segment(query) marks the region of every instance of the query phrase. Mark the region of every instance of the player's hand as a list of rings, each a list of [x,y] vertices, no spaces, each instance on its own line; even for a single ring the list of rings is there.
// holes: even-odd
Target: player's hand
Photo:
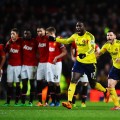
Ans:
[[[52,42],[56,41],[56,38],[52,36],[48,36],[49,41],[54,41]]]
[[[55,57],[53,61],[53,64],[56,64],[57,60],[57,57]]]
[[[86,57],[86,54],[82,54],[82,53],[78,55],[80,59],[82,59]]]

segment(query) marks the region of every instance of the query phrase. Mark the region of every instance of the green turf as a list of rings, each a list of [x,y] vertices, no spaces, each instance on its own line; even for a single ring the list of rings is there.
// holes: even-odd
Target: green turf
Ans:
[[[95,102],[97,103],[87,101],[87,107],[85,108],[81,108],[80,106],[80,102],[77,102],[77,107],[70,110],[63,107],[62,106],[58,107],[24,107],[14,107],[13,105],[13,101],[10,107],[5,107],[1,106],[3,103],[3,101],[0,101],[0,120],[120,120],[120,110],[112,111],[110,109],[113,105],[113,103],[109,103],[107,104],[103,102]]]

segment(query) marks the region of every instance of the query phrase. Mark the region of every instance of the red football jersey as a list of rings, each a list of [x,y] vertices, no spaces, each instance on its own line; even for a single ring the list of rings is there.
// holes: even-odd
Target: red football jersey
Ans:
[[[14,66],[18,66],[22,65],[22,40],[23,39],[19,38],[15,41],[14,42],[10,39],[7,44],[6,44],[5,51],[9,54],[8,59],[8,64]],[[10,41],[10,44],[8,44],[9,43]]]
[[[5,56],[5,53],[3,49],[3,44],[0,44],[0,63],[1,61],[1,56]]]
[[[40,37],[38,35],[36,39],[38,43],[38,48],[39,58],[39,62],[42,63],[48,62],[49,52],[49,41],[47,36],[44,36]]]
[[[30,39],[32,40],[23,40],[22,45],[22,55],[23,65],[33,66],[37,66],[37,43],[35,39]]]
[[[55,42],[49,42],[49,57],[48,62],[53,63],[54,58],[60,54],[61,54],[62,51],[60,50],[64,47],[65,47],[63,44]],[[61,58],[57,60],[57,62],[62,61],[62,58]]]

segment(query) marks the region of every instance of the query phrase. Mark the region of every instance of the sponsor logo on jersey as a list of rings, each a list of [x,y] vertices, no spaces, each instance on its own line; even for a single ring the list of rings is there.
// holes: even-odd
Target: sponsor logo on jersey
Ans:
[[[38,47],[46,47],[46,43],[39,43]]]
[[[19,51],[19,50],[11,48],[10,51],[12,53],[18,53]]]
[[[51,52],[55,51],[55,48],[50,47],[49,50]]]
[[[32,50],[32,47],[30,47],[26,45],[23,47],[23,49],[28,50]]]

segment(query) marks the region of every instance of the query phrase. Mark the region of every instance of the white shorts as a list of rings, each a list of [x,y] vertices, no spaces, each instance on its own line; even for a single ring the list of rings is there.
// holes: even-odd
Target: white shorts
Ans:
[[[14,66],[8,65],[7,70],[7,82],[20,82],[20,78],[19,77],[21,73],[21,66]]]
[[[1,71],[0,82],[1,82],[3,71],[2,69]]]
[[[38,64],[37,73],[37,80],[47,80],[47,64],[49,63],[40,63]]]
[[[81,77],[80,78],[78,81],[78,82],[82,81],[80,82],[89,82],[88,79],[87,75],[85,74]]]
[[[56,83],[57,81],[57,83],[61,81],[60,80],[62,69],[62,62],[58,62],[55,64],[48,63],[47,68],[48,72],[47,70],[47,80],[48,82],[52,82]]]
[[[23,65],[21,71],[21,79],[25,79],[28,78],[29,80],[34,79],[36,78],[36,74],[37,68],[36,66],[31,66]]]

